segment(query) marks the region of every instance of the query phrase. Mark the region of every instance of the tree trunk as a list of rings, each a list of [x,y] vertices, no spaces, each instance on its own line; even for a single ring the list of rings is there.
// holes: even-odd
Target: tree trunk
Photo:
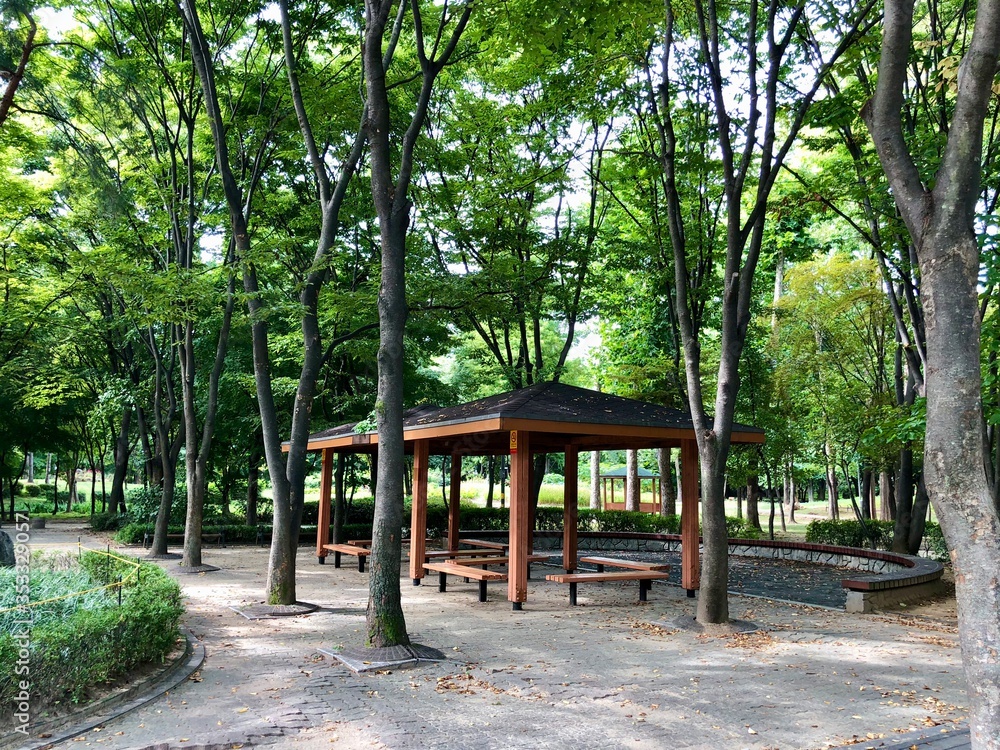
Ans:
[[[723,623],[729,620],[728,595],[728,532],[725,519],[724,496],[725,476],[724,472],[725,460],[710,452],[706,460],[705,452],[701,452],[702,537],[703,541],[701,587],[698,599],[696,619],[702,623]]]
[[[486,508],[493,508],[494,485],[494,481],[496,462],[496,456],[490,454],[487,461],[487,480],[488,484],[486,500]]]
[[[883,469],[879,474],[879,520],[884,521],[893,520],[895,503],[892,497],[893,492],[890,473]]]
[[[129,434],[133,410],[130,406],[126,406],[123,411],[123,415],[114,450],[114,464],[115,468],[110,498],[110,508],[112,513],[126,513],[124,493],[124,488],[128,470],[129,454]]]
[[[625,510],[637,512],[640,510],[640,480],[638,474],[638,458],[636,450],[627,450],[626,453]]]
[[[27,455],[27,481],[30,485],[35,483],[34,472],[34,453],[30,451]]]
[[[747,505],[747,522],[754,528],[761,529],[759,513],[759,506],[760,488],[758,475],[752,474],[748,476],[746,489]]]
[[[913,452],[908,446],[900,452],[899,466],[896,485],[896,512],[891,551],[904,554],[908,554],[910,529],[912,521],[914,481],[913,470]]]
[[[874,491],[873,472],[870,467],[865,467],[862,474],[861,491],[861,505],[862,517],[867,520],[874,518]]]
[[[901,117],[914,24],[914,0],[886,0],[877,91],[862,113],[889,181],[894,200],[914,242],[918,256],[926,333],[926,417],[924,479],[951,553],[955,576],[961,646],[967,685],[972,747],[993,750],[1000,748],[1000,562],[1000,520],[986,476],[984,455],[979,288],[980,252],[975,233],[976,202],[980,187],[984,119],[988,112],[1000,49],[1000,2],[991,0],[978,4],[974,30],[962,62],[947,143],[937,174],[925,180],[908,150]]]
[[[45,484],[49,484],[51,481],[51,475],[52,453],[46,453],[45,483]]]
[[[601,458],[601,453],[597,451],[590,452],[590,497],[589,508],[592,510],[601,510],[600,464]]]
[[[677,514],[675,487],[671,474],[671,457],[672,449],[661,447],[658,451],[658,468],[660,476],[660,516],[672,516]]]
[[[56,454],[53,470],[53,514],[57,514],[59,509],[58,489],[59,473],[59,456]],[[13,510],[14,496],[15,495],[11,494],[12,508]]]

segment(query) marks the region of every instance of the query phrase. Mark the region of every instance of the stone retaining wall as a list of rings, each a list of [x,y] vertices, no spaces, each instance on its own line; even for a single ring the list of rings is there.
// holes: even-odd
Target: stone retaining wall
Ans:
[[[842,580],[842,585],[847,591],[846,611],[859,613],[870,612],[891,603],[910,603],[937,595],[942,591],[941,575],[944,569],[940,563],[929,559],[876,550],[782,541],[730,539],[729,554],[735,556],[790,560],[850,568],[864,574]],[[679,552],[681,547],[680,535],[625,532],[579,532],[578,537],[578,550],[589,552]],[[533,547],[537,551],[553,551],[562,549],[562,533],[553,531],[535,531]],[[505,541],[508,537],[507,531],[461,531],[462,536]]]

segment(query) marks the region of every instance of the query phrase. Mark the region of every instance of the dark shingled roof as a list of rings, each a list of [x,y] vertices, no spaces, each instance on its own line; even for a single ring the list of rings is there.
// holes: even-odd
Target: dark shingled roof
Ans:
[[[317,439],[336,437],[354,434],[357,422],[353,422],[333,427],[327,429],[310,435],[309,441]],[[438,411],[440,407],[434,404],[423,404],[404,411],[404,424],[408,424],[410,419],[425,413],[430,413]]]
[[[404,412],[404,429],[436,426],[496,418],[520,419],[567,423],[612,425],[657,428],[694,429],[688,412],[560,383],[546,382],[455,406],[443,408],[431,405],[418,406]],[[356,422],[315,433],[309,440],[322,439],[353,434]],[[734,423],[733,431],[764,434],[762,429]]]

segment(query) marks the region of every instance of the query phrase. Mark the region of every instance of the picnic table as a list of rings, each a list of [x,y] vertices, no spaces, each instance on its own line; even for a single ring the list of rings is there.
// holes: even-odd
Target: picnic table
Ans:
[[[577,605],[577,587],[579,583],[618,581],[639,581],[639,602],[645,602],[653,580],[669,578],[670,565],[618,558],[600,557],[584,557],[579,559],[580,563],[594,564],[597,568],[596,572],[569,572],[546,575],[546,580],[569,585],[569,601],[572,606]],[[605,572],[607,566],[626,569],[621,571]]]

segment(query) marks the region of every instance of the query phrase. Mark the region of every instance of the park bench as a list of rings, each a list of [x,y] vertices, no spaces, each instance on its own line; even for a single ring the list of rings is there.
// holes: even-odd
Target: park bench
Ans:
[[[487,581],[500,581],[508,579],[506,574],[457,564],[453,562],[430,562],[423,565],[425,570],[439,573],[439,591],[446,592],[446,575],[462,576],[467,582],[470,578],[476,579],[479,584],[479,602],[487,602]]]
[[[345,554],[358,557],[358,570],[363,573],[365,568],[365,561],[367,557],[371,552],[370,548],[365,547],[349,543],[345,544],[326,544],[322,545],[322,549],[333,552],[334,556],[334,567],[340,569],[341,555]],[[326,560],[321,557],[319,561],[322,565]]]
[[[475,539],[465,539],[461,538],[457,541],[461,544],[472,547],[477,547],[487,549],[499,550],[505,552],[509,549],[509,544],[505,543],[488,541]]]
[[[639,582],[639,602],[647,601],[647,592],[653,579],[664,579],[669,577],[669,571],[630,570],[618,572],[564,573],[550,574],[546,576],[546,580],[561,583],[569,584],[569,600],[571,605],[577,605],[577,584],[582,583],[612,581],[630,581],[634,580]]]
[[[671,565],[667,564],[639,561],[624,559],[593,556],[593,557],[581,557],[578,562],[595,565],[598,573],[604,572],[605,566],[624,568],[633,570],[650,571],[669,571]]]
[[[479,549],[467,549],[465,550],[429,550],[425,551],[425,562],[443,559],[446,560],[467,557],[502,556],[502,551],[491,551]]]
[[[215,544],[218,548],[226,547],[225,536],[225,529],[219,531],[210,533],[202,532],[201,539],[203,544]],[[169,533],[166,535],[168,543],[172,543],[184,544],[185,533]],[[145,531],[143,537],[143,548],[149,548],[153,541],[154,531]]]
[[[462,566],[478,566],[485,571],[490,565],[509,565],[509,556],[489,555],[491,556],[473,557],[453,560],[455,563]],[[543,554],[531,554],[527,556],[528,568],[527,575],[530,580],[531,576],[531,563],[536,562],[543,562],[548,560],[551,555]]]

